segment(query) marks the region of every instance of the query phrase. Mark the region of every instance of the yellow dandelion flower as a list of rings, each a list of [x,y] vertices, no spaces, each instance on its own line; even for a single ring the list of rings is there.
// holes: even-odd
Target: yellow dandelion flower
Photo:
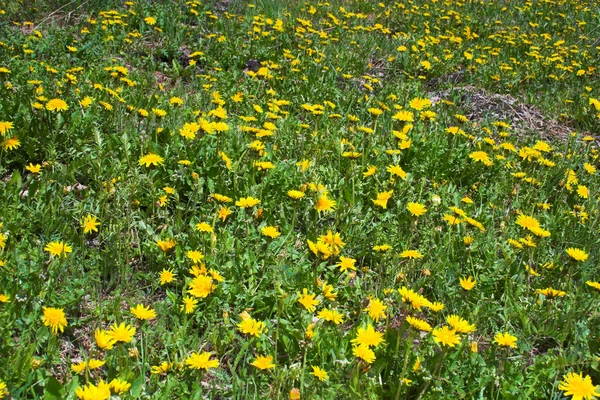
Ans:
[[[48,307],[43,307],[43,316],[42,321],[45,326],[50,327],[53,334],[57,334],[59,330],[61,333],[64,332],[64,328],[68,325],[65,314],[63,309]]]
[[[314,207],[319,213],[322,212],[330,212],[334,210],[336,206],[336,201],[332,199],[330,199],[325,193],[318,198],[316,203]]]
[[[268,237],[274,239],[281,235],[281,234],[275,226],[265,226],[260,230],[263,235]]]
[[[136,332],[136,328],[131,326],[124,323],[118,324],[120,325],[115,324],[111,326],[111,329],[107,332],[116,343],[121,342],[126,343],[131,342]]]
[[[197,275],[189,284],[188,293],[193,296],[199,298],[205,298],[215,289],[215,285],[213,285],[213,280],[211,277],[204,275]]]
[[[116,342],[108,331],[97,328],[94,334],[94,338],[98,348],[104,350],[111,350]]]
[[[313,370],[310,374],[314,376],[320,380],[320,381],[324,382],[329,379],[328,373],[323,369],[317,366],[312,366],[312,370]]]
[[[341,256],[339,262],[335,265],[339,267],[341,272],[345,272],[347,270],[356,270],[355,264],[357,260],[349,257]]]
[[[414,98],[409,103],[410,107],[418,111],[431,107],[432,103],[431,102],[428,98]]]
[[[409,212],[414,216],[418,217],[426,213],[427,212],[427,208],[422,204],[413,202],[409,202],[406,207]]]
[[[97,222],[97,217],[90,214],[87,215],[87,216],[83,218],[81,225],[82,226],[84,230],[84,234],[87,234],[93,232],[98,232],[98,228],[97,228],[100,224],[101,223]]]
[[[439,328],[435,328],[432,332],[433,339],[436,343],[440,343],[445,346],[451,347],[455,347],[456,345],[460,343],[460,337],[456,333],[456,331],[450,329],[446,326]]]
[[[156,365],[151,367],[151,374],[158,375],[163,375],[170,371],[173,366],[173,363],[169,363],[169,362],[164,361],[160,363],[162,364]]]
[[[17,137],[13,137],[8,139],[3,143],[4,150],[13,150],[19,147],[20,147],[21,143],[19,139]]]
[[[191,251],[187,251],[186,255],[193,263],[198,264],[203,258],[204,260],[204,255],[199,251],[195,250],[189,250]]]
[[[315,294],[309,294],[307,288],[303,289],[303,293],[298,295],[298,302],[303,305],[306,310],[310,312],[314,312],[316,308],[316,307],[319,303],[319,300],[317,299]]]
[[[139,165],[144,165],[147,167],[152,166],[150,165],[156,166],[163,165],[164,163],[164,158],[158,155],[153,153],[149,153],[149,154],[142,156],[139,160]]]
[[[240,200],[236,201],[235,205],[241,208],[250,208],[260,204],[260,200],[250,196],[247,196],[249,197],[238,199]]]
[[[95,400],[99,399],[103,400],[108,399],[111,397],[110,385],[102,380],[100,380],[97,385],[97,386],[90,383],[82,387],[78,387],[75,391],[76,396],[80,399],[85,400]]]
[[[288,196],[293,199],[297,200],[303,198],[305,195],[305,193],[301,191],[297,190],[289,190],[287,193]]]
[[[370,347],[377,347],[384,342],[383,333],[375,331],[374,327],[371,325],[367,325],[366,328],[360,327],[358,329],[355,338],[350,341],[359,346],[364,345]]]
[[[591,400],[596,397],[600,397],[600,386],[594,386],[589,375],[583,376],[582,373],[577,374],[572,372],[570,372],[563,376],[563,380],[559,384],[558,389],[564,392],[565,396],[572,396],[572,400]]]
[[[29,165],[25,167],[26,170],[34,174],[40,174],[41,169],[41,165],[40,164],[36,164],[30,163]]]
[[[46,109],[50,111],[65,111],[69,109],[68,105],[65,101],[61,99],[56,98],[51,100],[46,103]]]
[[[172,269],[163,269],[160,274],[159,277],[159,281],[160,285],[164,285],[171,282],[175,280],[176,274],[174,274]]]
[[[317,318],[327,320],[325,321],[333,322],[337,325],[341,324],[343,321],[343,314],[339,313],[337,310],[324,308],[317,314]]]
[[[585,261],[588,259],[588,255],[585,251],[578,248],[566,248],[566,253],[572,258],[577,261]]]
[[[469,278],[459,278],[460,284],[462,288],[468,291],[472,290],[476,285],[476,280],[474,280],[472,276],[467,277]]]
[[[185,296],[182,301],[184,303],[180,306],[180,310],[187,314],[193,313],[195,309],[196,309],[198,304],[198,300],[194,298],[189,296]]]
[[[368,307],[364,309],[373,320],[377,322],[382,318],[387,318],[385,311],[388,307],[380,300],[375,298],[371,298]]]
[[[68,245],[61,241],[62,242],[51,242],[46,245],[44,249],[45,251],[49,252],[52,256],[63,257],[67,254],[72,252],[72,247]]]
[[[144,306],[145,305],[139,304],[134,307],[130,307],[130,311],[137,319],[144,320],[150,320],[156,318],[156,313],[152,308]]]
[[[374,362],[376,358],[375,353],[368,346],[364,345],[360,345],[358,346],[354,346],[352,351],[354,356],[365,361],[366,363],[370,364]]]
[[[430,324],[426,321],[415,317],[409,316],[406,319],[407,323],[412,327],[418,330],[425,332],[431,332],[432,328]]]
[[[514,336],[507,332],[503,333],[499,332],[495,335],[494,340],[494,342],[500,346],[506,347],[517,348],[517,337]]]
[[[400,252],[400,257],[404,258],[415,259],[420,259],[424,257],[423,253],[422,255],[418,250],[406,250],[401,253]]]
[[[257,368],[261,370],[266,370],[274,368],[275,366],[272,362],[274,357],[270,356],[257,356],[256,359],[250,364]]]
[[[200,353],[192,352],[185,361],[185,364],[191,369],[203,369],[207,371],[210,369],[218,368],[220,362],[216,359],[210,359],[213,353],[207,352]]]
[[[6,121],[0,121],[0,135],[5,136],[8,132],[14,128],[14,124],[12,122]]]

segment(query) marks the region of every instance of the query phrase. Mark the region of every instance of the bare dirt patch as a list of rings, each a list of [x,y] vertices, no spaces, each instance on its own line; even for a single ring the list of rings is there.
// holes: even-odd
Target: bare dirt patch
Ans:
[[[516,133],[526,134],[536,132],[545,138],[559,140],[567,138],[574,130],[568,126],[546,116],[534,106],[523,103],[511,96],[490,93],[483,89],[472,86],[461,86],[440,91],[432,92],[428,95],[433,104],[446,100],[451,101],[466,111],[466,116],[472,121],[478,121],[489,119],[508,122]]]

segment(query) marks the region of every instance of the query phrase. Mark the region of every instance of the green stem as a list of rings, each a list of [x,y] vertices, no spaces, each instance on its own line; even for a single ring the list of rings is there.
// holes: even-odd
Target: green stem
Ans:
[[[402,370],[400,382],[399,382],[396,394],[396,400],[400,399],[400,395],[401,389],[404,384],[404,379],[406,375],[406,371],[408,363],[410,347],[410,343],[412,342],[412,334],[409,334],[408,342],[407,343],[405,347],[404,362],[403,368]],[[398,340],[400,339],[399,337]]]
[[[446,352],[445,348],[442,348],[440,359],[437,365],[431,378],[426,384],[420,393],[417,399],[418,400],[422,399],[423,396],[431,384],[432,380],[437,380],[439,372],[440,372],[443,361],[445,356],[445,352]]]

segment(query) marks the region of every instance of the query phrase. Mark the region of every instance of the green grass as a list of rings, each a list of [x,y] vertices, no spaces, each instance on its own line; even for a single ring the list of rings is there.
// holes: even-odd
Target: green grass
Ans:
[[[125,398],[293,398],[291,391],[311,399],[565,398],[566,373],[581,373],[599,385],[599,272],[598,154],[594,137],[600,128],[597,1],[538,2],[306,2],[262,0],[255,2],[91,2],[0,3],[0,261],[0,398],[5,383],[7,398],[108,398],[110,393]],[[534,130],[515,117],[502,120],[481,112],[455,92],[442,102],[420,107],[412,100],[432,98],[455,85],[515,97],[561,125],[562,136]],[[137,329],[133,337],[104,350],[93,333],[123,323]],[[470,332],[452,331],[459,343],[453,346],[434,341],[453,314],[474,325]],[[357,334],[372,326],[384,341],[370,345],[374,360],[357,351]],[[190,369],[191,354],[209,352],[217,367]],[[68,324],[53,332],[47,308],[62,310]],[[129,310],[141,303],[157,313],[145,322]],[[376,298],[387,307],[378,320],[365,311]],[[54,241],[69,245],[73,252],[53,255],[45,248]],[[256,336],[242,331],[239,325],[248,315],[256,321]],[[319,301],[314,311],[301,304],[304,288]],[[258,356],[272,356],[273,368],[261,370],[253,365]],[[500,332],[516,336],[515,347],[503,346],[495,339]],[[345,243],[338,248],[322,245],[329,231]],[[89,215],[98,221],[97,231],[87,232],[81,222]],[[408,203],[419,203],[428,210],[420,217],[409,213]],[[251,195],[261,202],[245,209],[236,202]],[[571,247],[582,250],[588,258],[580,261],[566,253]],[[416,329],[408,317],[424,320],[434,329]],[[372,201],[385,192],[392,192],[385,208]],[[324,318],[330,309],[344,316],[339,324]],[[189,293],[191,285],[208,280],[214,285]],[[183,312],[184,299],[198,301],[192,313]],[[459,281],[472,276],[477,285],[467,291]],[[325,198],[336,202],[330,210],[316,210]],[[320,367],[329,375],[323,383],[311,372]],[[393,165],[404,169],[406,178],[387,172]],[[281,234],[271,239],[262,232],[267,225]],[[201,251],[204,259],[193,263],[188,251]],[[149,153],[160,156],[153,165],[141,162]],[[79,363],[92,359],[105,361],[99,368]],[[343,257],[354,259],[354,269],[340,266]],[[165,270],[176,274],[173,282],[161,282]],[[65,102],[69,109],[54,110],[54,98]],[[400,121],[400,111],[408,111],[415,121]],[[301,191],[305,197],[293,200],[288,191]],[[463,75],[457,83],[446,78],[455,72]],[[158,245],[173,240],[169,249]]]

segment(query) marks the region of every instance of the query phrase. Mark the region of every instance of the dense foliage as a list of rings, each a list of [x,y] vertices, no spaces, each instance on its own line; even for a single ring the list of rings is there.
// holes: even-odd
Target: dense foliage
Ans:
[[[595,134],[600,127],[599,40],[600,4],[596,1],[310,1],[202,2],[180,1],[93,2],[35,5],[0,1],[0,342],[0,398],[96,399],[121,398],[274,398],[309,399],[442,398],[589,399],[599,395],[600,313],[598,152]],[[501,106],[476,101],[485,97],[504,100]]]

